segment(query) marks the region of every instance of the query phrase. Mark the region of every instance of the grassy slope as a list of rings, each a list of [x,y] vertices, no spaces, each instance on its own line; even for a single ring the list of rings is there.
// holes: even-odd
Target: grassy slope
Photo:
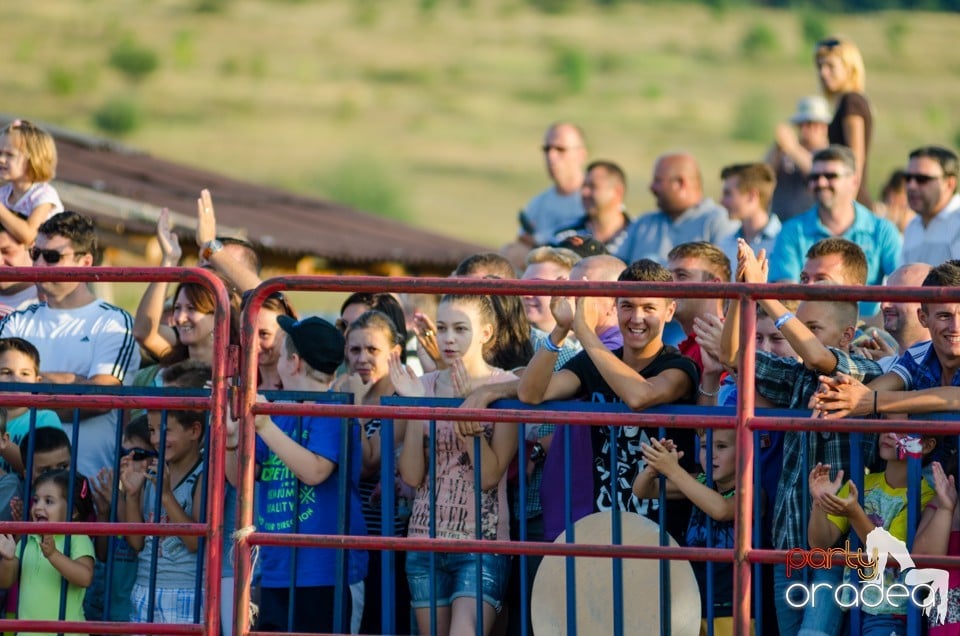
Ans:
[[[224,14],[195,14],[192,0],[45,0],[0,7],[0,35],[14,61],[0,77],[4,111],[92,131],[91,112],[111,95],[136,94],[146,114],[145,124],[125,141],[153,153],[247,178],[322,195],[337,169],[346,165],[366,191],[381,184],[415,224],[495,246],[512,237],[516,210],[545,183],[538,148],[544,124],[560,117],[579,121],[587,130],[594,156],[619,160],[632,178],[629,208],[638,212],[651,206],[645,183],[655,155],[672,148],[688,148],[701,158],[710,195],[718,196],[718,171],[723,164],[762,156],[765,144],[732,141],[730,134],[739,104],[749,95],[756,95],[761,113],[784,119],[798,97],[818,89],[796,14],[742,9],[718,16],[695,6],[626,6],[612,12],[586,8],[569,16],[547,17],[528,11],[519,0],[477,0],[468,10],[453,2],[443,3],[429,19],[419,14],[415,0],[330,0],[304,3],[260,0],[234,0]],[[848,34],[864,47],[868,70],[868,91],[877,111],[871,183],[874,187],[918,143],[954,143],[960,85],[950,79],[960,70],[960,51],[954,46],[960,20],[956,15],[880,14],[827,18],[831,30]],[[160,54],[161,68],[138,87],[128,85],[104,63],[110,46],[129,33]],[[750,62],[739,53],[743,32],[759,20],[775,31],[780,50]],[[572,48],[588,65],[585,91],[571,95],[553,66],[560,47]],[[57,66],[79,82],[74,94],[55,97],[47,87],[47,72]],[[885,33],[892,22],[906,27],[902,54],[891,53]]]

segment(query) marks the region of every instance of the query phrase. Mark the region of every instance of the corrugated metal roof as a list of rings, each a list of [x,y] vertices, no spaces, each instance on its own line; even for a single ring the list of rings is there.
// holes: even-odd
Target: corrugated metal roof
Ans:
[[[59,156],[57,182],[65,185],[61,193],[67,206],[114,223],[122,223],[127,230],[152,233],[159,208],[166,207],[176,214],[177,231],[195,228],[196,201],[202,188],[209,188],[214,196],[220,234],[241,233],[263,250],[298,255],[312,255],[343,264],[367,264],[392,261],[406,266],[453,267],[464,258],[487,248],[415,228],[343,205],[237,180],[218,174],[170,162],[99,139],[89,138],[48,127],[56,138]]]

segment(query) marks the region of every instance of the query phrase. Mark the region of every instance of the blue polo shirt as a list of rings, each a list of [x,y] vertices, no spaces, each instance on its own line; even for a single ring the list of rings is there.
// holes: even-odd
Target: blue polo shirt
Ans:
[[[878,217],[865,207],[855,202],[855,216],[853,224],[839,236],[859,245],[866,255],[868,267],[867,285],[879,285],[900,265],[902,239],[897,229],[890,221]],[[819,209],[815,206],[806,212],[785,222],[779,235],[774,250],[776,258],[771,260],[769,280],[773,282],[798,282],[808,249],[820,240],[834,236],[822,223],[818,214]],[[879,309],[879,302],[860,302],[860,316],[874,316]]]
[[[716,244],[719,240],[738,230],[739,222],[730,220],[727,210],[707,197],[698,204],[686,210],[677,219],[671,219],[665,212],[659,211],[647,213],[637,218],[628,228],[626,239],[615,255],[629,264],[643,258],[647,258],[665,265],[667,261],[667,256],[671,249],[679,244],[696,241],[706,241]]]

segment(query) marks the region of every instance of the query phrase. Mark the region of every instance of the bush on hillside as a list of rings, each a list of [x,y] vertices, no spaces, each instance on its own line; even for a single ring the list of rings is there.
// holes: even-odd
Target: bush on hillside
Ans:
[[[131,133],[141,125],[142,119],[142,113],[138,104],[133,100],[122,97],[118,97],[110,99],[94,112],[93,117],[94,125],[103,132],[117,136],[121,136]]]
[[[158,66],[158,59],[155,52],[137,43],[131,36],[123,40],[111,50],[109,58],[110,65],[123,74],[131,81],[139,82],[155,71]]]

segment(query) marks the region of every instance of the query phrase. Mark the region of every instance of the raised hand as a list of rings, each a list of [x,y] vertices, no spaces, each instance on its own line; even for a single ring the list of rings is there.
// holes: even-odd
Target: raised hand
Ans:
[[[471,379],[461,358],[455,359],[449,368],[450,379],[454,397],[464,397],[470,394],[472,390],[472,384]]]
[[[354,397],[354,405],[361,405],[372,387],[373,383],[365,383],[358,373],[349,373],[341,376],[333,384],[332,389],[339,392],[352,393]]]
[[[676,448],[672,442],[666,443],[668,440],[661,441],[656,439],[651,439],[649,444],[641,444],[641,449],[645,462],[653,468],[657,473],[668,477],[677,470],[680,469],[679,460],[682,455]]]
[[[215,239],[217,235],[217,229],[215,213],[211,195],[208,189],[203,189],[197,201],[197,211],[198,219],[196,235],[196,241],[198,246],[202,248],[208,242]]]
[[[835,494],[826,494],[818,500],[821,507],[827,514],[838,516],[850,517],[859,506],[858,497],[858,490],[852,479],[848,483],[849,490],[847,497],[840,497]]]
[[[811,407],[823,418],[835,419],[847,416],[862,416],[872,414],[873,410],[872,391],[860,381],[846,374],[838,373],[833,378],[826,376],[820,376],[820,386],[817,392],[813,395]]]
[[[129,493],[135,493],[140,491],[147,477],[144,462],[134,462],[130,454],[121,458],[120,467],[120,486],[123,491]]]
[[[397,352],[391,352],[388,363],[391,381],[397,393],[402,396],[407,397],[424,397],[425,391],[422,382],[412,369],[402,363]]]
[[[809,490],[811,499],[820,500],[827,495],[833,495],[839,491],[842,483],[844,471],[840,469],[833,480],[830,479],[830,465],[819,463],[811,470],[809,477]]]
[[[2,534],[0,537],[0,556],[4,559],[12,559],[16,558],[16,551],[17,543],[13,536],[9,534]]]
[[[414,330],[419,346],[438,366],[438,368],[444,368],[440,354],[439,347],[437,339],[435,323],[426,315],[420,312],[416,312],[413,317]]]
[[[172,232],[169,215],[169,209],[163,208],[160,213],[157,226],[157,236],[162,255],[161,265],[167,267],[173,267],[179,264],[182,256],[182,251],[179,241],[178,236]]]
[[[736,280],[749,283],[765,283],[767,280],[769,265],[765,250],[761,249],[759,254],[755,254],[752,248],[744,239],[738,239],[738,260]]]
[[[575,313],[573,300],[571,297],[557,296],[553,296],[550,302],[550,310],[558,327],[563,329],[568,333],[573,328]]]
[[[54,538],[52,535],[42,535],[41,537],[40,546],[43,556],[49,559],[57,550]]]
[[[953,474],[947,476],[940,462],[935,461],[931,465],[937,504],[939,509],[951,511],[956,509],[958,494]]]
[[[113,495],[113,484],[114,474],[112,468],[103,468],[90,480],[95,508],[99,519],[104,520],[109,519]]]

